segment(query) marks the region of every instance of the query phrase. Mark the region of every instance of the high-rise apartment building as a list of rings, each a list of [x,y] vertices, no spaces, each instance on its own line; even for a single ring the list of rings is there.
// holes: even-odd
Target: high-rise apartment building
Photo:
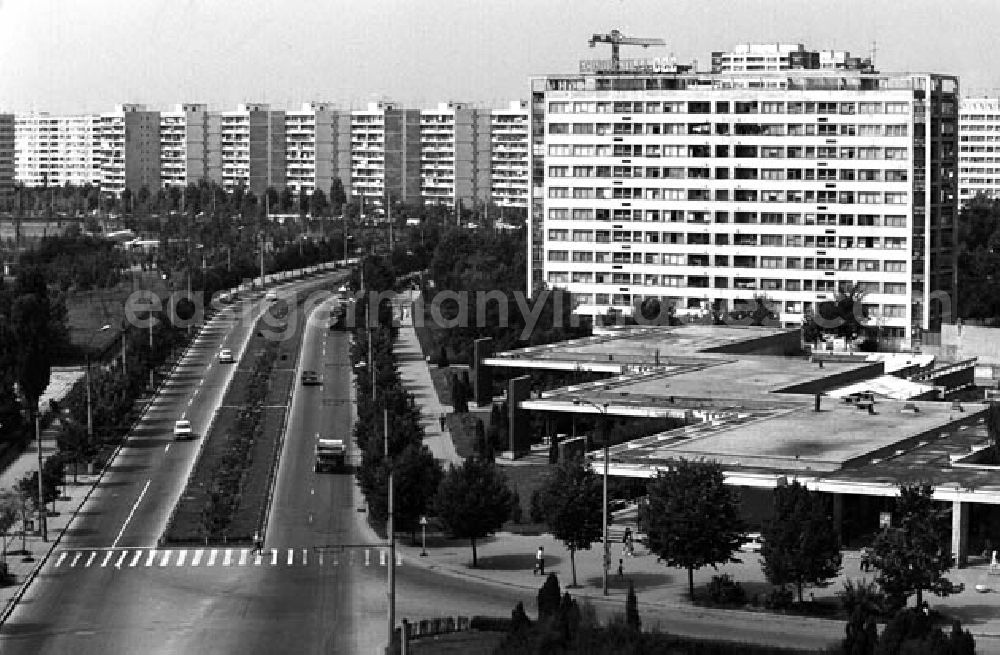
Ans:
[[[965,202],[980,195],[990,198],[1000,198],[1000,98],[987,98],[963,98],[960,105],[959,128],[959,181],[960,201]]]
[[[26,186],[61,186],[67,184],[79,186],[100,183],[99,153],[101,120],[99,114],[54,116],[44,113],[30,113],[15,115],[15,179]]]
[[[528,103],[524,101],[512,101],[507,108],[492,110],[491,147],[491,198],[493,203],[501,207],[527,208],[530,184],[529,167],[529,116]]]
[[[318,189],[329,194],[334,179],[339,179],[348,197],[364,198],[366,212],[380,212],[387,193],[394,201],[440,203],[450,208],[459,200],[465,207],[492,202],[503,207],[528,207],[528,114],[526,102],[515,102],[503,109],[488,109],[457,102],[443,103],[431,110],[408,109],[391,102],[370,103],[364,110],[340,110],[331,103],[311,102],[294,111],[275,110],[264,104],[242,104],[233,111],[210,111],[205,104],[183,103],[166,112],[149,111],[142,105],[118,105],[112,113],[76,116],[16,114],[15,159],[16,179],[28,186],[97,183],[107,193],[119,194],[126,188],[183,186],[206,179],[220,184],[227,190],[243,187],[259,195],[268,187],[309,194]]]
[[[216,169],[213,177],[209,161],[209,154],[211,150],[209,143],[209,122],[210,114],[205,104],[191,103],[178,104],[173,111],[161,112],[160,117],[160,182],[163,187],[192,185],[203,179],[216,179],[220,177],[221,170]]]
[[[340,179],[346,193],[349,193],[351,165],[350,157],[351,119],[350,113],[338,109],[331,103],[312,102],[304,104],[300,111],[290,111],[285,113],[285,152],[286,184],[297,196],[302,193],[311,194],[318,189],[325,194],[329,193],[334,179]]]
[[[579,314],[600,315],[614,310],[628,315],[645,298],[656,298],[684,312],[729,307],[762,294],[772,301],[782,323],[794,327],[839,290],[857,284],[864,292],[864,308],[883,336],[908,346],[921,329],[935,329],[955,298],[954,236],[957,207],[957,77],[920,73],[890,74],[816,69],[724,73],[660,72],[631,67],[628,73],[597,72],[539,77],[532,80],[532,188],[529,290],[545,285],[569,289]]]
[[[421,194],[425,202],[454,207],[458,201],[467,207],[488,201],[490,192],[491,115],[489,111],[477,108],[465,103],[449,102],[439,104],[436,109],[422,111],[420,128]]]
[[[101,191],[119,196],[127,188],[135,194],[143,187],[153,191],[160,186],[160,112],[147,110],[142,104],[123,104],[116,106],[115,111],[101,114],[98,142],[98,161]]]
[[[387,195],[393,201],[412,202],[421,197],[421,154],[420,145],[421,129],[420,110],[405,109],[392,102],[383,101],[369,104],[365,110],[351,111],[351,182],[350,193],[364,204],[366,212],[376,207],[380,212]]]
[[[270,186],[281,190],[285,185],[285,111],[271,110],[269,105],[260,103],[239,104],[235,111],[221,113],[220,131],[221,155],[221,183],[227,192],[242,187],[257,195],[262,195]]]
[[[9,208],[13,195],[15,168],[15,119],[13,114],[7,113],[0,113],[0,207]]]
[[[855,70],[865,72],[874,72],[871,58],[852,57],[847,51],[824,50],[820,51],[808,50],[801,44],[768,43],[764,44],[749,43],[738,45],[728,52],[717,51],[712,53],[712,73],[753,72],[771,72],[800,69],[837,70]]]

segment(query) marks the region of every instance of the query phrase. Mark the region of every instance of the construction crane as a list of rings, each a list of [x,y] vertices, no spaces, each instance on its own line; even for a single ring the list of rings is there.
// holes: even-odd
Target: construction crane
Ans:
[[[627,37],[617,30],[613,30],[607,34],[593,34],[589,41],[589,45],[592,49],[598,43],[607,43],[611,44],[611,59],[612,71],[616,72],[620,70],[620,65],[619,50],[621,45],[634,45],[646,48],[650,46],[666,46],[664,39],[654,38],[641,38]]]

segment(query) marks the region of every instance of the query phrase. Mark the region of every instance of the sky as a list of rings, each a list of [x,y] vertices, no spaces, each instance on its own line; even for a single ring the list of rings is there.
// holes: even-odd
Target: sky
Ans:
[[[623,57],[675,56],[680,63],[697,59],[706,69],[712,52],[747,42],[800,42],[813,49],[839,49],[866,56],[876,43],[876,65],[883,71],[924,71],[959,74],[964,95],[1000,95],[1000,65],[990,66],[994,29],[1000,22],[1000,2],[993,0],[699,0],[279,0],[0,0],[0,111],[109,112],[117,102],[140,102],[164,110],[180,102],[205,102],[215,109],[233,108],[239,102],[269,102],[276,108],[292,108],[310,100],[334,101],[348,109],[379,99],[392,99],[414,106],[432,106],[440,101],[457,100],[497,105],[528,96],[530,74],[574,72],[580,59],[609,57],[606,44],[592,50],[586,45],[591,34],[618,29],[628,36],[663,38],[666,48],[623,48]]]

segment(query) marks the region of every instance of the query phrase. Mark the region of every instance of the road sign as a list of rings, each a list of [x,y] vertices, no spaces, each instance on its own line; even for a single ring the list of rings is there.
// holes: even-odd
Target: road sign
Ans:
[[[428,523],[426,516],[421,516],[419,521],[420,525],[427,525]]]

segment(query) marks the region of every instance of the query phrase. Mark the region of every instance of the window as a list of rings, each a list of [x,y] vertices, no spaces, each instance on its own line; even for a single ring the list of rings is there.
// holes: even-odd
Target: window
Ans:
[[[591,242],[594,240],[594,236],[593,231],[589,230],[573,230],[572,235],[572,241],[577,242]]]
[[[781,247],[783,244],[783,235],[771,235],[766,234],[762,235],[761,234],[760,243],[761,246],[766,246]]]
[[[899,114],[909,113],[909,103],[905,102],[885,102],[885,113],[890,114],[894,113]]]
[[[569,166],[549,166],[549,177],[567,177],[569,172]]]
[[[858,114],[878,114],[883,113],[882,104],[881,102],[858,102]]]
[[[590,135],[594,134],[595,130],[595,126],[591,123],[575,123],[572,127],[572,133],[575,135]]]
[[[907,137],[907,125],[887,125],[885,128],[885,136],[890,137]]]
[[[906,283],[891,283],[887,282],[883,284],[884,289],[883,292],[887,294],[901,295],[906,294]]]
[[[561,144],[553,144],[549,145],[548,152],[548,156],[568,156],[572,153],[569,145]]]
[[[586,208],[576,208],[572,210],[572,216],[573,220],[580,221],[590,221],[594,220],[594,210]]]
[[[907,182],[907,170],[885,170],[885,182]]]
[[[887,318],[904,318],[906,315],[906,305],[890,305],[888,304],[883,306],[882,315]]]
[[[906,262],[899,260],[890,260],[885,262],[885,272],[897,272],[901,273],[906,272]]]
[[[569,210],[564,208],[550,208],[548,212],[548,218],[552,220],[567,220],[569,217]]]
[[[549,134],[569,134],[569,123],[549,123]]]
[[[863,272],[879,272],[879,261],[875,260],[859,259],[857,262],[857,270]]]
[[[885,159],[890,160],[904,160],[908,159],[908,153],[907,148],[886,147],[885,150]]]
[[[783,261],[781,257],[761,257],[761,268],[768,268],[775,269],[782,268]]]
[[[548,190],[548,198],[567,198],[568,196],[569,189],[565,187],[550,187]]]
[[[577,187],[573,188],[572,197],[575,199],[592,199],[596,196],[593,188]]]
[[[569,102],[549,102],[549,113],[569,113]]]
[[[885,192],[885,204],[906,204],[907,200],[907,192]]]
[[[554,250],[548,252],[548,261],[559,262],[568,262],[569,252],[564,250]]]
[[[569,282],[569,276],[567,272],[548,272],[548,283],[553,285],[566,284]]]
[[[884,242],[884,247],[887,249],[906,249],[906,237],[885,237]]]
[[[862,191],[857,193],[856,199],[858,204],[876,204],[880,203],[882,194],[878,192],[872,192]]]
[[[569,230],[565,229],[550,229],[548,232],[548,240],[553,241],[569,241]]]

